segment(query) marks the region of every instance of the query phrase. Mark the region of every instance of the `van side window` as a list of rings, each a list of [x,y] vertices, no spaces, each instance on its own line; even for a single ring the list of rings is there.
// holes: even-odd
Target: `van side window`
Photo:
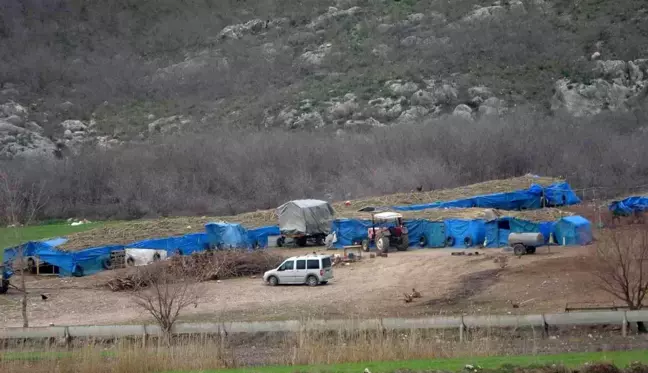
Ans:
[[[307,261],[308,269],[319,269],[319,260],[317,259],[310,259]]]
[[[301,270],[306,269],[306,260],[297,260],[297,270]]]
[[[294,261],[292,260],[290,261],[286,261],[282,266],[283,269],[286,270],[293,270],[294,268]]]

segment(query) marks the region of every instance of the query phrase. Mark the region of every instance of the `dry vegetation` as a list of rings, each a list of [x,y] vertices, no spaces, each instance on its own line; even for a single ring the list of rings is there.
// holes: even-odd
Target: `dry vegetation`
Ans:
[[[520,329],[503,331],[477,331],[467,334],[464,342],[459,342],[455,332],[411,331],[403,333],[384,333],[380,331],[368,331],[353,333],[343,330],[326,333],[306,332],[283,336],[256,336],[251,340],[234,336],[221,340],[206,336],[177,338],[171,348],[155,347],[155,341],[150,341],[148,347],[142,347],[142,341],[96,341],[77,346],[67,351],[53,347],[42,355],[49,356],[59,356],[54,359],[36,360],[28,359],[0,360],[0,369],[10,372],[59,373],[150,373],[173,371],[206,371],[212,369],[265,365],[284,365],[295,366],[361,362],[404,361],[414,359],[464,358],[470,363],[483,357],[519,354],[524,355],[565,353],[565,351],[591,351],[599,349],[605,343],[619,343],[639,349],[646,347],[645,341],[621,339],[617,336],[618,332],[574,331],[554,331],[554,336],[569,337],[569,341],[549,340],[530,330]],[[574,371],[555,366],[546,368],[535,367],[528,373],[566,373]],[[590,365],[582,373],[621,373],[619,370]],[[646,373],[646,367],[636,363],[623,373]],[[42,351],[38,346],[23,346],[16,350],[28,357],[32,348]],[[525,369],[514,369],[513,372],[526,373]],[[457,362],[456,367],[449,369],[462,369],[462,364]],[[510,372],[510,366],[503,372]]]
[[[183,279],[190,275],[196,282],[210,281],[263,274],[267,270],[278,267],[285,258],[278,254],[261,251],[251,252],[227,251],[197,253],[187,256],[172,256],[170,260],[154,265],[152,271],[163,268],[176,278]],[[113,278],[107,281],[105,285],[113,291],[135,290],[148,287],[153,280],[150,272],[139,268],[128,268],[126,269],[113,271]]]

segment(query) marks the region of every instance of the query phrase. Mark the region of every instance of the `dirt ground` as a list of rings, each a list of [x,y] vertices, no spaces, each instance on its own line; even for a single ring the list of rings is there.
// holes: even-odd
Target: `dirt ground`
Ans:
[[[498,249],[479,250],[479,256],[453,256],[450,250],[414,250],[407,252],[390,253],[388,258],[364,258],[359,262],[334,267],[334,280],[327,285],[314,288],[303,286],[267,287],[260,278],[243,278],[201,284],[201,300],[197,307],[191,307],[183,313],[183,320],[219,321],[224,320],[270,320],[304,318],[328,318],[421,316],[454,313],[526,313],[564,311],[565,305],[586,302],[613,302],[612,298],[596,289],[595,282],[588,271],[588,254],[593,247],[552,247],[549,253],[546,247],[539,249],[537,254],[517,258],[508,253],[508,266],[502,269],[493,259],[503,253]],[[132,297],[126,292],[116,293],[97,286],[111,277],[111,271],[83,278],[29,277],[27,283],[29,291],[29,317],[31,326],[131,323],[151,320],[134,303]],[[22,322],[19,304],[21,295],[17,290],[11,290],[9,294],[0,298],[0,326],[21,326]],[[413,288],[422,293],[422,298],[408,304],[403,303],[403,294]],[[301,250],[282,250],[286,256],[305,252]],[[41,298],[41,293],[49,296],[45,302]]]

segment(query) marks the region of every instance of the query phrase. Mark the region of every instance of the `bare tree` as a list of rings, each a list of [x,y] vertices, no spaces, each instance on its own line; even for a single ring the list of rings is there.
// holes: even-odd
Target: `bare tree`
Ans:
[[[630,310],[639,310],[643,308],[648,290],[648,231],[640,228],[627,228],[607,231],[597,246],[596,252],[597,264],[595,274],[598,279],[601,289],[626,303]],[[647,332],[644,323],[638,323],[639,332]]]
[[[18,177],[11,177],[8,173],[0,172],[0,204],[5,206],[5,210],[6,218],[10,226],[14,228],[14,234],[19,241],[22,237],[19,228],[21,224],[30,225],[36,217],[38,213],[47,203],[48,199],[45,192],[46,188],[46,184],[43,180],[36,183],[25,183],[24,180]],[[22,292],[21,309],[23,320],[23,327],[27,328],[29,324],[27,308],[28,308],[28,295],[25,278],[25,247],[23,243],[18,248],[13,262],[18,264],[20,276],[20,291]]]
[[[197,307],[200,296],[200,283],[201,277],[200,273],[168,262],[162,262],[149,265],[138,270],[138,280],[134,290],[135,303],[151,315],[156,321],[162,330],[166,342],[170,344],[172,328],[183,310],[190,306]]]

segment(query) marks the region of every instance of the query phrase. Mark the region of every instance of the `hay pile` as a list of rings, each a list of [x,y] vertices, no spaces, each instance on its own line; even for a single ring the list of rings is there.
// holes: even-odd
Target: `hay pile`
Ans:
[[[114,291],[131,291],[149,286],[152,274],[165,272],[164,273],[179,281],[188,280],[200,282],[248,276],[261,274],[270,269],[275,268],[280,265],[284,258],[277,254],[259,251],[254,252],[238,251],[218,251],[214,252],[202,252],[187,256],[175,256],[166,261],[139,268],[130,268],[118,271],[114,277],[106,282],[104,286]]]
[[[527,189],[533,184],[537,184],[543,186],[548,186],[552,184],[563,180],[557,178],[543,177],[522,176],[514,178],[488,181],[461,187],[423,192],[401,193],[383,196],[360,199],[352,201],[351,208],[345,206],[343,202],[334,203],[334,208],[339,212],[346,212],[350,210],[356,211],[367,206],[394,206],[415,204],[430,203],[441,201],[448,201],[481,195],[514,191]]]
[[[189,217],[167,218],[152,220],[141,220],[111,224],[83,232],[75,233],[68,236],[68,242],[59,247],[63,250],[74,251],[90,247],[95,247],[114,244],[126,244],[145,239],[174,236],[204,231],[204,225],[209,222],[220,221],[239,223],[248,228],[278,224],[277,219],[274,210],[263,210],[232,216],[210,217]],[[366,219],[368,215],[357,214],[358,209],[368,206],[389,206],[415,204],[454,200],[479,195],[514,191],[528,188],[533,184],[546,186],[562,180],[556,178],[524,176],[508,179],[489,181],[457,188],[423,192],[401,193],[390,195],[354,200],[348,208],[342,201],[333,204],[338,217],[357,218],[362,218]],[[445,218],[458,218],[471,219],[478,218],[483,210],[473,211],[466,209],[468,211],[457,211],[460,209],[445,209],[447,210],[418,212],[406,218],[424,218],[434,220],[441,220]],[[555,212],[547,213],[538,213],[537,218],[534,212],[528,212],[530,220],[554,220],[545,218],[540,214],[555,214]],[[507,217],[516,212],[506,212]]]
[[[472,220],[476,219],[491,220],[501,217],[513,217],[534,222],[549,221],[553,221],[573,214],[569,212],[554,208],[548,208],[536,210],[516,211],[510,211],[479,208],[452,208],[448,209],[429,209],[418,211],[410,211],[400,212],[405,220],[416,219],[422,219],[432,221],[442,221],[448,219],[457,219]],[[363,213],[355,211],[343,216],[338,216],[338,218],[348,218],[370,220],[372,216],[368,213]]]

